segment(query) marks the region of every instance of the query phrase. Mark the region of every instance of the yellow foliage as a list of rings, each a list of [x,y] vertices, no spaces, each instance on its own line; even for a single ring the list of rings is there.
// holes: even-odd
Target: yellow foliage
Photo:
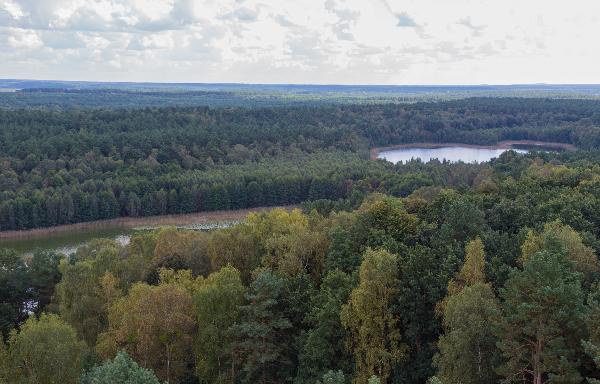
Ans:
[[[580,234],[569,226],[564,224],[557,220],[546,224],[542,232],[538,233],[530,230],[521,248],[522,253],[519,260],[521,264],[525,263],[535,253],[542,250],[560,250],[566,252],[567,256],[575,263],[575,267],[577,271],[585,274],[599,271],[600,267],[597,257],[593,249],[584,244]]]
[[[485,272],[485,252],[483,243],[479,237],[477,237],[468,243],[465,248],[465,260],[460,270],[457,274],[455,278],[450,280],[448,284],[446,297],[436,304],[436,314],[440,317],[443,313],[449,298],[461,292],[465,287],[474,285],[480,283],[485,283],[486,279]]]
[[[465,286],[469,286],[481,282],[481,283],[485,282],[485,255],[483,241],[478,237],[466,244],[465,253],[465,261],[458,275],[458,279],[463,282]]]
[[[356,367],[355,384],[363,384],[373,375],[377,375],[385,383],[389,377],[393,366],[405,357],[405,347],[401,342],[401,337],[398,320],[391,311],[391,306],[398,291],[397,264],[397,257],[384,250],[373,250],[369,248],[365,253],[359,272],[359,285],[352,292],[348,303],[342,307],[341,316],[342,325],[349,331],[348,346],[354,355]]]

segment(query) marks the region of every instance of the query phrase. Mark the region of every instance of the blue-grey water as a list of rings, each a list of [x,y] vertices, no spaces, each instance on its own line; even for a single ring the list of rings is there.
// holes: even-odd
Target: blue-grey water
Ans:
[[[420,159],[424,162],[429,162],[430,160],[437,159],[441,161],[446,160],[452,162],[457,162],[461,161],[466,163],[481,162],[486,162],[508,150],[499,148],[477,148],[454,146],[448,147],[430,148],[401,148],[388,150],[380,152],[377,157],[394,163],[410,161],[412,159]],[[519,153],[526,153],[528,150],[518,149],[512,149]]]

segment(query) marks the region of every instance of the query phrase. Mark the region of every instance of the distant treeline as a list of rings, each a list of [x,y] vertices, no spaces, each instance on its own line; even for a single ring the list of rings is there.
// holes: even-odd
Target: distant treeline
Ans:
[[[401,197],[424,185],[435,185],[438,168],[415,169],[421,165],[399,166],[368,161],[368,147],[415,142],[460,142],[472,144],[491,144],[503,140],[537,140],[570,143],[585,149],[600,148],[600,101],[504,98],[477,98],[436,103],[286,107],[274,108],[155,108],[54,111],[48,110],[0,110],[0,230],[23,229],[117,217],[180,213],[296,203],[309,200],[349,198],[354,193],[382,189]]]

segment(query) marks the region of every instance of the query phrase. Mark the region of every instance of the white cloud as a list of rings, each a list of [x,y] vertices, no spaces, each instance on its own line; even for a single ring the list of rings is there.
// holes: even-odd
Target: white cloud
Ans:
[[[22,29],[10,29],[10,34],[7,35],[7,42],[9,47],[14,49],[21,50],[29,50],[38,48],[43,45],[41,40],[37,33],[33,31]]]
[[[600,60],[600,51],[596,49],[600,28],[600,2],[593,0],[571,0],[567,8],[563,2],[543,0],[452,0],[328,0],[324,1],[302,0],[0,0],[0,77],[144,81],[332,83],[423,84],[550,82],[600,82],[597,64]]]

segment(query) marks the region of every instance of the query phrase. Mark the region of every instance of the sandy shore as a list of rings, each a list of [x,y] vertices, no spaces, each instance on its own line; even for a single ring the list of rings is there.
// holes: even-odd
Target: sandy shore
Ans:
[[[203,212],[187,214],[141,217],[125,217],[87,222],[63,225],[45,228],[38,228],[27,230],[17,230],[0,232],[0,239],[39,237],[55,234],[83,230],[109,228],[133,228],[141,226],[159,226],[214,223],[243,220],[250,212],[258,212],[276,208],[293,209],[297,205],[291,205],[287,206],[261,207],[246,209],[221,211]]]
[[[447,147],[460,147],[486,149],[511,149],[517,146],[538,146],[546,148],[572,151],[577,149],[574,145],[566,143],[536,141],[530,140],[509,140],[505,141],[501,141],[493,145],[481,145],[458,143],[422,143],[424,142],[403,144],[383,147],[375,147],[370,149],[370,156],[372,160],[375,160],[380,153],[386,151],[405,148],[431,148],[431,149]]]

